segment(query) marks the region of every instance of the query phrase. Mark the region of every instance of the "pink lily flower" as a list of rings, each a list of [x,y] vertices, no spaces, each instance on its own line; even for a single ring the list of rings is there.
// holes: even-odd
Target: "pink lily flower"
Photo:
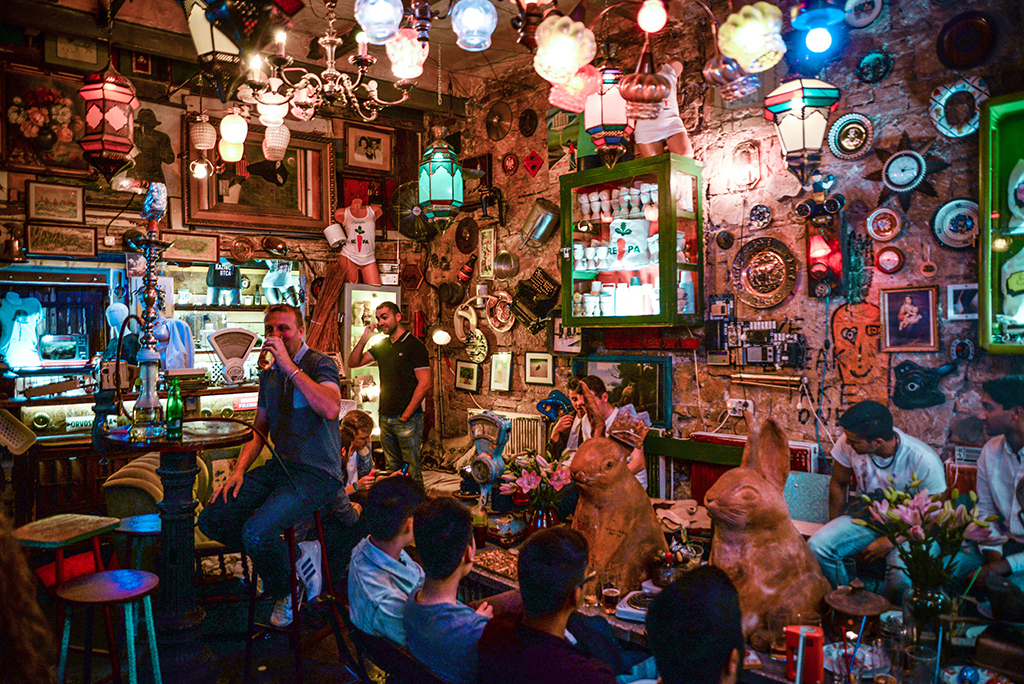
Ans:
[[[564,487],[571,482],[571,474],[568,468],[563,467],[555,470],[550,479],[550,484],[554,487],[555,491],[559,491]]]
[[[528,471],[527,471],[515,482],[525,494],[537,488],[541,483],[541,478],[538,474]]]

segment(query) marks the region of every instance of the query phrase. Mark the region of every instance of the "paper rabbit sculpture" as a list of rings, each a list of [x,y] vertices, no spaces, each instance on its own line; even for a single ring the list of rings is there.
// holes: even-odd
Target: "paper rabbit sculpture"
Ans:
[[[705,504],[714,523],[710,562],[724,571],[737,587],[743,618],[744,637],[755,650],[768,651],[775,631],[797,614],[819,613],[822,600],[831,587],[820,572],[819,564],[793,523],[783,493],[790,466],[790,452],[785,434],[775,422],[768,419],[748,438],[740,466],[724,473],[706,494]]]

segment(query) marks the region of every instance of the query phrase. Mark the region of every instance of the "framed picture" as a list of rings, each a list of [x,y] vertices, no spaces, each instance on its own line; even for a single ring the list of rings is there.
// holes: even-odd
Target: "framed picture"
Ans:
[[[219,236],[212,234],[203,234],[191,232],[182,232],[162,231],[159,239],[173,244],[163,252],[162,259],[168,261],[181,261],[214,263],[219,260]]]
[[[247,165],[248,177],[237,174],[237,164],[226,164],[225,169],[200,180],[189,175],[182,182],[184,192],[185,224],[259,231],[273,230],[275,235],[319,233],[332,221],[336,198],[336,182],[332,141],[328,138],[294,132],[283,160],[278,162],[258,161],[263,159],[261,146],[265,131],[263,126],[250,125],[245,147],[245,158],[254,161]],[[190,145],[184,145],[182,168],[186,168],[200,154]],[[192,122],[186,122],[180,139],[189,141]],[[219,121],[210,121],[218,127]]]
[[[954,284],[947,287],[947,302],[946,311],[948,320],[954,321],[963,320],[978,320],[979,316],[979,284]]]
[[[97,256],[96,237],[96,229],[92,227],[51,224],[40,224],[28,223],[25,230],[26,238],[26,249],[28,254],[36,255],[72,257],[93,257]]]
[[[80,224],[84,222],[84,189],[79,186],[60,185],[26,181],[26,218],[30,221],[40,221],[70,223]]]
[[[62,35],[45,36],[43,49],[44,61],[48,64],[91,72],[96,72],[102,69],[107,62],[108,54],[108,49],[105,43],[83,38],[75,38]]]
[[[554,362],[552,354],[540,352],[525,352],[524,375],[524,380],[526,384],[549,385],[554,385]]]
[[[937,286],[925,286],[884,289],[880,291],[880,302],[882,329],[882,351],[938,351],[937,309]]]
[[[479,266],[479,278],[482,280],[494,278],[495,236],[495,230],[492,226],[488,228],[480,228],[478,232]]]
[[[48,73],[26,66],[6,64],[0,85],[0,100],[5,114],[3,135],[0,139],[0,149],[3,166],[9,170],[42,174],[84,177],[91,176],[96,173],[84,158],[84,151],[77,142],[84,134],[85,101],[77,94],[82,82],[82,76],[59,73]],[[45,115],[46,125],[37,125],[33,122],[41,116],[30,117],[29,112],[35,108]]]
[[[480,392],[480,365],[467,361],[458,360],[456,363],[456,388],[474,393]]]
[[[346,159],[345,164],[347,168],[370,170],[388,174],[392,170],[393,162],[392,154],[393,142],[393,133],[386,130],[369,128],[361,125],[348,124],[345,129],[346,151]]]
[[[610,403],[616,407],[631,403],[637,412],[648,412],[653,426],[671,428],[672,418],[672,357],[642,356],[591,356],[578,358],[573,361],[573,374],[577,376],[595,375],[605,383]]]
[[[490,391],[510,391],[511,385],[512,352],[500,352],[492,354],[490,382]]]
[[[550,328],[551,334],[550,347],[554,353],[566,355],[577,355],[582,353],[582,329],[578,328],[564,327],[561,314],[551,315],[552,324]]]

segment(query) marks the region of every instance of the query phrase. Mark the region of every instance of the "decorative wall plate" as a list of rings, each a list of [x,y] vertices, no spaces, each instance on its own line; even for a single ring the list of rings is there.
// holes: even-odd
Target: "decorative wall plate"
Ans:
[[[881,242],[886,242],[890,241],[899,235],[902,225],[902,218],[896,211],[888,207],[881,207],[870,214],[867,219],[866,224],[866,230],[869,236],[876,241]]]
[[[475,220],[470,217],[465,217],[458,223],[455,233],[455,240],[456,246],[461,253],[466,254],[471,254],[476,250],[478,241],[478,227]]]
[[[749,241],[741,248],[733,262],[731,271],[733,284],[737,291],[738,298],[756,308],[767,308],[777,305],[792,293],[796,280],[797,261],[790,248],[778,239],[770,237],[760,237]]]
[[[939,59],[946,67],[956,70],[965,70],[974,68],[985,62],[995,45],[996,33],[996,23],[993,17],[983,12],[972,10],[960,14],[948,21],[941,30],[936,43],[936,48]]]
[[[929,104],[929,113],[939,132],[948,137],[959,138],[977,132],[980,124],[980,104],[989,98],[989,91],[984,81],[979,77],[962,78],[952,85],[940,86],[932,92]],[[957,100],[963,98],[970,101],[970,105],[958,108],[967,110],[967,115],[958,120],[950,120],[949,102],[955,96]]]
[[[882,0],[846,0],[845,5],[845,20],[847,24],[853,28],[864,28],[871,24],[880,14],[882,7]]]
[[[519,159],[515,154],[510,152],[504,155],[501,163],[502,169],[506,175],[510,176],[515,174],[519,166]]]
[[[538,115],[535,110],[527,108],[521,113],[518,120],[518,125],[520,133],[525,137],[530,137],[536,132],[539,121]]]
[[[511,330],[516,323],[516,319],[511,310],[512,295],[506,291],[496,291],[487,299],[486,306],[486,317],[491,328],[496,332],[501,333],[505,333]]]
[[[771,209],[767,205],[759,204],[751,208],[749,219],[752,229],[757,230],[763,230],[769,226],[773,217]]]
[[[901,270],[905,263],[905,257],[902,250],[894,246],[887,246],[878,251],[875,257],[875,264],[877,269],[882,272],[888,274],[893,274]]]
[[[937,191],[926,178],[926,174],[947,169],[949,164],[933,155],[927,154],[935,139],[931,139],[917,145],[912,145],[908,134],[904,131],[895,150],[876,148],[875,153],[883,163],[882,168],[865,175],[865,180],[882,181],[884,185],[878,200],[879,206],[895,193],[904,212],[908,211],[912,200],[912,193],[916,191],[937,198]]]
[[[830,127],[828,133],[828,145],[834,156],[843,160],[854,160],[864,156],[870,151],[874,136],[874,130],[872,122],[867,116],[857,113],[847,113],[838,118]]]
[[[859,80],[865,83],[872,84],[878,83],[887,77],[893,68],[893,58],[885,51],[876,49],[869,52],[862,56],[857,65],[855,72]]]
[[[723,250],[728,250],[734,245],[735,239],[732,233],[726,230],[721,230],[716,233],[715,238],[716,245]]]
[[[932,219],[932,229],[934,237],[940,245],[949,249],[960,251],[970,250],[975,246],[979,230],[979,207],[977,203],[968,199],[954,199],[941,206],[936,212]]]

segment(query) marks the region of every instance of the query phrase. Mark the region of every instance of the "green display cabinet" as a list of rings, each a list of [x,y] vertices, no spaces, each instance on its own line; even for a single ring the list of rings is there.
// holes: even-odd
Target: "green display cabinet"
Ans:
[[[610,327],[699,325],[703,323],[703,192],[701,163],[672,153],[619,163],[613,168],[594,169],[561,176],[562,246],[561,272],[563,324],[569,327]]]
[[[980,346],[992,353],[1024,353],[1024,141],[1024,92],[985,101],[981,108],[980,145],[980,189],[979,292]]]

